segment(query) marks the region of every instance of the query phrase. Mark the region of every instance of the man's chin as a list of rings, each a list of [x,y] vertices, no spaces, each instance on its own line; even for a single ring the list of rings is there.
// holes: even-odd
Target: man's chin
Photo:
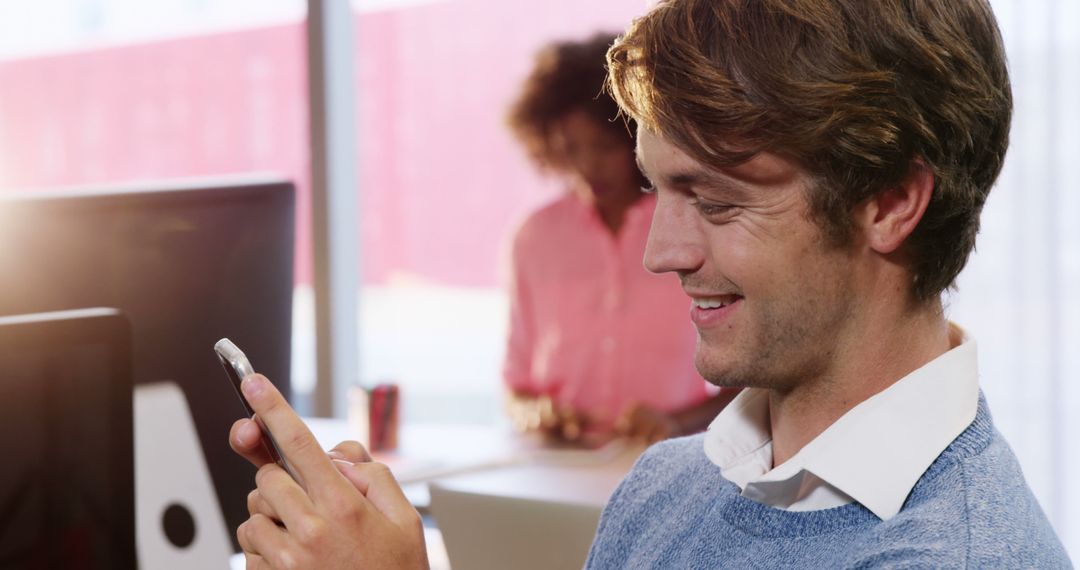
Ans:
[[[723,364],[708,360],[699,357],[695,359],[695,365],[699,374],[709,383],[722,388],[739,388],[752,387],[751,380],[744,374],[737,372],[734,366],[727,364]]]
[[[695,356],[695,366],[699,374],[709,383],[721,388],[751,388],[774,389],[787,384],[787,379],[777,376],[775,371],[756,366],[752,363],[736,361],[722,356],[731,356],[734,350],[729,348],[720,352],[703,352],[699,343],[699,349]]]

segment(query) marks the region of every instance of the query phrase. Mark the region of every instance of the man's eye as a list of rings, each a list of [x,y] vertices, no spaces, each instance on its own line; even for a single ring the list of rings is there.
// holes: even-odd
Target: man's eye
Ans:
[[[645,179],[644,181],[644,185],[640,187],[641,192],[647,194],[652,194],[656,192],[656,188],[654,184],[653,184],[651,180]]]
[[[696,207],[703,216],[707,218],[722,218],[732,213],[737,207],[732,205],[697,201],[695,205]]]

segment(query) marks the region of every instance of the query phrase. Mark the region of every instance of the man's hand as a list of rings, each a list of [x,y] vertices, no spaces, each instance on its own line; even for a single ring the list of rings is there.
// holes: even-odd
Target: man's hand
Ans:
[[[646,406],[638,404],[626,411],[617,421],[615,425],[616,432],[623,436],[643,440],[649,445],[665,439],[682,435],[682,428],[676,419],[672,416]]]
[[[272,384],[259,374],[244,378],[242,386],[246,398],[261,420],[274,435],[282,453],[296,472],[299,482],[270,460],[258,441],[261,436],[258,424],[250,420],[239,420],[230,431],[230,443],[237,452],[260,468],[256,476],[257,489],[249,495],[250,518],[236,530],[249,568],[428,568],[421,520],[385,465],[370,462],[370,456],[357,442],[344,442],[329,453],[324,453],[311,433]]]

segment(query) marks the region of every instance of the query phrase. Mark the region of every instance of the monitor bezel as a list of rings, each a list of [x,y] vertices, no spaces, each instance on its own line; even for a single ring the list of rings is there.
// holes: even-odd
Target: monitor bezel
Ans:
[[[82,309],[7,316],[0,316],[0,359],[5,351],[40,350],[47,353],[49,345],[100,343],[108,347],[110,358],[110,370],[116,373],[108,384],[110,412],[118,417],[128,417],[128,422],[110,422],[112,443],[108,457],[109,471],[114,476],[110,503],[117,515],[116,521],[126,521],[109,531],[116,568],[137,568],[136,539],[133,389],[134,385],[131,328],[129,321],[120,310],[109,308],[88,308]]]

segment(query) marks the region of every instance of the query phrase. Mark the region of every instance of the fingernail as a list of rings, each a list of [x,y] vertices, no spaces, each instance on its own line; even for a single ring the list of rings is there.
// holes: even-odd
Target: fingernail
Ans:
[[[264,387],[261,378],[255,375],[249,375],[242,380],[241,387],[246,397],[254,397],[260,394]]]
[[[346,465],[351,467],[356,465],[353,462],[341,459],[332,459],[334,462]]]
[[[345,460],[345,456],[336,450],[332,450],[326,453],[331,459],[338,460]]]
[[[237,431],[236,441],[241,445],[245,445],[245,441],[250,442],[258,438],[258,427],[253,421],[247,420]],[[247,432],[247,436],[242,435]]]

